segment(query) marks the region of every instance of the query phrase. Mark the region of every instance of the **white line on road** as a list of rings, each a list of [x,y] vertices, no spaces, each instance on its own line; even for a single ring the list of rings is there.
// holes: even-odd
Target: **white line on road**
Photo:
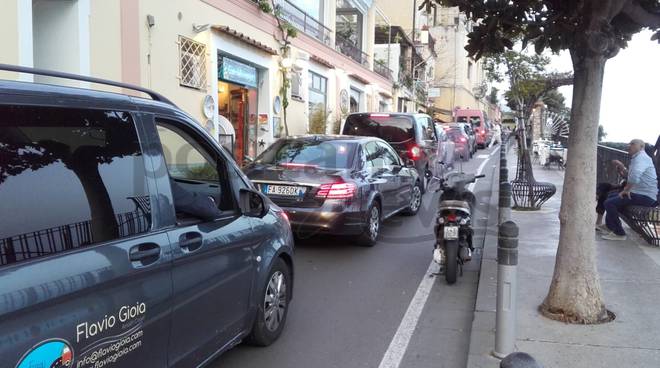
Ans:
[[[438,265],[432,260],[420,283],[391,342],[380,363],[378,368],[399,368],[406,351],[420,318],[422,312],[426,303],[435,279],[434,277],[428,277],[433,273],[438,273]],[[477,171],[476,175],[480,175],[489,160],[497,150],[496,149],[482,162]],[[474,190],[475,182],[467,186],[470,191]]]

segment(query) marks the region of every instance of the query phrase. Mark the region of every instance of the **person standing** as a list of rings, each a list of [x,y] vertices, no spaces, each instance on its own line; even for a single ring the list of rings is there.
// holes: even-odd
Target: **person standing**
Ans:
[[[608,232],[603,233],[602,238],[608,240],[627,240],[626,234],[622,226],[619,214],[625,207],[633,205],[637,206],[652,207],[657,206],[658,186],[658,182],[655,168],[651,157],[644,152],[645,143],[639,139],[635,139],[630,142],[628,150],[631,160],[626,184],[621,192],[611,194],[604,204],[606,215],[605,219]]]
[[[659,179],[660,177],[660,135],[659,135],[655,145],[654,148],[655,160],[654,160],[656,171],[656,175]],[[658,185],[659,193],[660,191],[660,179]],[[659,195],[660,197],[660,192]]]
[[[491,148],[497,141],[497,144],[501,144],[501,132],[502,134],[501,128],[499,124],[493,124],[493,136],[490,143],[488,148]]]

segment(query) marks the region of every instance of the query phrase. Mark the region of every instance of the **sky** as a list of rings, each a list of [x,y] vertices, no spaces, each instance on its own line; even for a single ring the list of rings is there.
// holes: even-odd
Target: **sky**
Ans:
[[[652,32],[646,31],[634,36],[627,48],[620,51],[618,55],[608,61],[606,65],[601,106],[600,121],[607,134],[605,141],[626,142],[636,138],[642,139],[654,145],[660,133],[660,116],[658,112],[660,105],[660,45],[655,41],[651,41]],[[572,71],[571,59],[567,51],[557,55],[552,56],[551,68],[560,71]],[[572,87],[560,87],[560,91],[566,98],[566,104],[570,106],[572,99]]]

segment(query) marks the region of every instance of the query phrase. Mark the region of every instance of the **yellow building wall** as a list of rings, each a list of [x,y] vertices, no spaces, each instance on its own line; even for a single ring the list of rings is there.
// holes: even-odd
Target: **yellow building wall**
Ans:
[[[90,1],[90,68],[92,76],[117,81],[121,81],[122,77],[121,60],[120,0],[108,0],[106,1]]]
[[[22,0],[2,0],[2,4],[0,14],[0,33],[2,36],[2,52],[0,52],[0,63],[10,64],[15,65],[19,64],[19,39],[18,32],[19,28],[18,17],[18,1]],[[17,77],[16,73],[0,72],[0,79],[6,79],[15,80]]]

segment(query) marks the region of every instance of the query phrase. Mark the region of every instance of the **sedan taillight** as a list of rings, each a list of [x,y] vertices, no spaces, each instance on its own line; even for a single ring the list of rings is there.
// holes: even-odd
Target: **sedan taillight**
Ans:
[[[342,182],[343,183],[322,184],[317,192],[316,196],[321,198],[332,199],[349,199],[354,197],[356,190],[356,186],[354,183],[350,183]]]

